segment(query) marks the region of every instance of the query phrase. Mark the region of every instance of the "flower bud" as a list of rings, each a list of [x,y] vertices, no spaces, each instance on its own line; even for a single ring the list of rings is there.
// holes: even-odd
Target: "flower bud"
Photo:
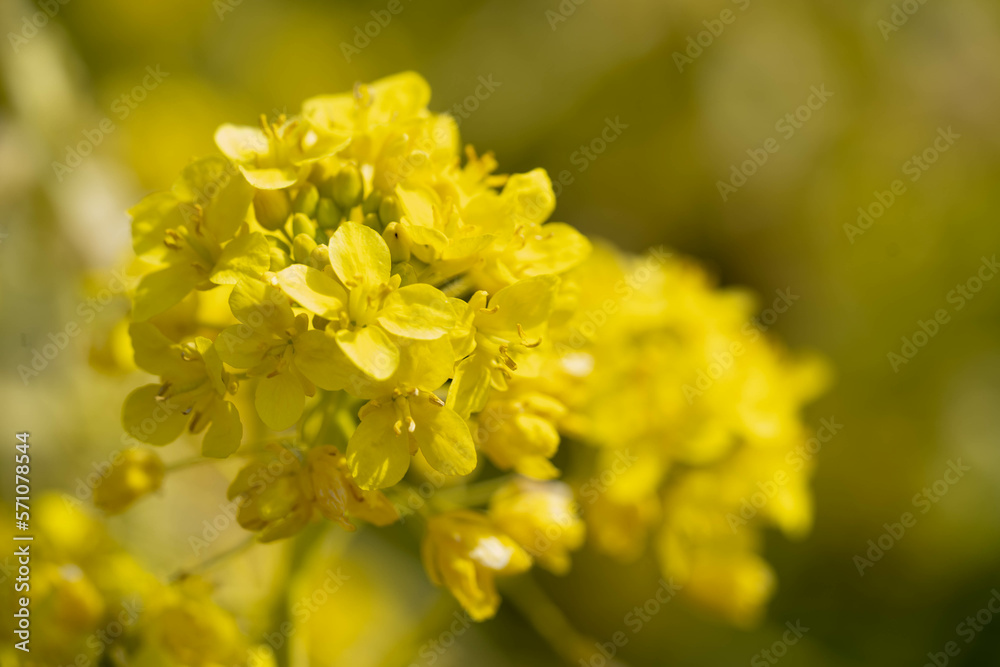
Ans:
[[[316,223],[311,220],[308,216],[302,213],[297,213],[293,215],[292,222],[292,233],[293,237],[303,234],[313,237],[316,235],[317,227]]]
[[[583,544],[585,530],[584,525],[577,514],[571,489],[565,484],[558,482],[543,482],[527,479],[519,479],[500,488],[491,498],[489,514],[499,528],[511,536],[535,558],[539,565],[557,574],[563,574],[569,570],[570,563],[569,551],[577,549]]]
[[[383,230],[383,226],[377,215],[373,214],[366,214],[362,221],[363,224],[373,229],[377,232],[381,234]]]
[[[310,216],[315,215],[316,210],[319,200],[319,193],[315,185],[306,181],[302,186],[296,196],[293,205],[294,212]]]
[[[272,272],[276,272],[280,271],[288,266],[292,263],[290,256],[281,248],[275,246],[271,246],[270,251],[270,263],[269,270]]]
[[[365,214],[377,214],[382,200],[382,196],[379,193],[372,191],[364,201],[362,205],[362,212]]]
[[[94,490],[94,502],[97,507],[110,514],[121,513],[136,501],[160,488],[165,472],[165,466],[156,454],[144,449],[133,448],[125,451],[120,462],[112,467],[110,473]]]
[[[401,226],[398,222],[392,222],[387,225],[383,233],[383,237],[390,251],[391,260],[393,262],[409,261],[411,244],[409,236],[405,228]]]
[[[295,261],[299,263],[306,263],[310,260],[312,252],[316,249],[317,245],[316,241],[310,235],[303,233],[296,235],[293,241],[292,255]]]
[[[384,226],[390,224],[388,223],[399,221],[402,213],[398,200],[395,196],[390,195],[382,199],[379,206],[378,215]]]
[[[333,200],[323,196],[319,201],[317,208],[317,220],[321,229],[335,229],[339,224],[342,218],[342,213]]]
[[[347,164],[338,171],[333,180],[333,198],[338,207],[344,211],[348,211],[362,202],[364,191],[364,183],[360,172],[354,164]]]
[[[287,193],[282,190],[258,190],[254,197],[253,203],[255,215],[259,223],[266,229],[273,231],[282,227],[292,212],[291,204]]]

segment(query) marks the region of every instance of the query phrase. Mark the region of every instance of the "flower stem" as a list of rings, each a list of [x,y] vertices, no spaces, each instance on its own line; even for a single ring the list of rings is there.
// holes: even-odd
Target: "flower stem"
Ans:
[[[595,652],[595,640],[580,633],[575,629],[559,607],[551,600],[533,577],[529,574],[504,581],[503,594],[532,626],[541,637],[546,640],[554,652],[570,665],[589,664]],[[608,667],[626,667],[625,663],[618,660],[610,660],[606,663]]]

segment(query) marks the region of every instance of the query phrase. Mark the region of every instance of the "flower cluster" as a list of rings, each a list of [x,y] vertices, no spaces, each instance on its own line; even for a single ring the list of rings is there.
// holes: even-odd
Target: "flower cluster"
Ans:
[[[274,667],[273,655],[268,647],[248,644],[234,617],[212,602],[210,585],[194,575],[170,584],[163,584],[120,547],[97,521],[59,496],[47,495],[38,499],[33,507],[34,540],[31,544],[30,585],[17,594],[13,585],[5,587],[0,601],[4,614],[3,628],[8,637],[17,637],[16,596],[29,595],[32,630],[23,652],[8,640],[0,651],[0,661],[12,667],[39,665],[131,665],[135,667],[234,667],[246,665]]]
[[[129,329],[136,365],[159,379],[130,393],[121,412],[124,428],[141,442],[166,446],[186,432],[200,436],[204,458],[250,457],[229,488],[242,526],[264,542],[287,538],[325,518],[352,532],[356,522],[385,527],[400,518],[399,494],[430,473],[467,490],[464,494],[439,493],[422,506],[422,558],[431,581],[447,587],[476,621],[492,617],[500,601],[493,578],[522,573],[535,564],[562,575],[588,532],[595,547],[625,560],[639,555],[653,533],[665,574],[680,579],[693,598],[739,622],[754,616],[770,590],[771,573],[756,551],[759,529],[768,520],[791,532],[807,528],[810,514],[805,470],[799,470],[747,530],[733,531],[725,517],[804,435],[797,412],[822,384],[818,366],[790,361],[762,336],[743,334],[751,303],[744,294],[715,290],[698,267],[657,254],[635,259],[592,244],[570,225],[548,221],[556,201],[545,171],[498,176],[494,156],[461,149],[455,120],[428,111],[429,87],[419,76],[406,72],[339,95],[308,99],[294,118],[261,119],[260,127],[223,125],[214,136],[222,155],[192,162],[169,192],[150,195],[130,211],[138,274]],[[165,471],[154,454],[133,452],[96,493],[100,507],[115,513],[159,487]],[[696,375],[723,350],[731,359],[709,389],[689,390]],[[562,446],[564,466],[552,462]]]

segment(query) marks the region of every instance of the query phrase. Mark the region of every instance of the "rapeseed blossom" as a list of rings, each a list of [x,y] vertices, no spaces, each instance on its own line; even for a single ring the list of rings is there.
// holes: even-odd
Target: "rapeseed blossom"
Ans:
[[[637,258],[592,242],[568,224],[550,221],[556,198],[545,170],[501,176],[495,156],[462,150],[454,118],[429,111],[430,88],[420,76],[406,72],[345,93],[308,99],[298,115],[262,121],[260,128],[223,125],[214,136],[221,155],[193,162],[169,192],[152,194],[132,209],[138,283],[129,328],[137,366],[159,378],[129,394],[121,415],[124,427],[148,445],[167,446],[186,432],[200,434],[205,458],[249,457],[228,490],[239,507],[238,523],[263,543],[293,537],[326,520],[347,530],[394,525],[401,515],[397,492],[431,469],[446,487],[421,507],[422,559],[431,582],[447,588],[475,621],[492,617],[500,604],[495,578],[521,575],[535,565],[563,575],[584,543],[626,561],[654,548],[664,576],[676,578],[689,599],[739,624],[753,621],[773,589],[775,576],[759,553],[761,529],[771,524],[792,535],[808,530],[811,518],[807,465],[789,473],[789,484],[751,521],[737,526],[727,519],[759,480],[769,478],[806,436],[798,412],[822,388],[826,374],[820,361],[790,355],[758,332],[745,333],[753,301],[745,291],[717,289],[700,266],[660,250]],[[203,625],[206,638],[227,646],[237,635],[224,618],[199,614],[189,601],[208,595],[196,586],[173,594],[160,613],[160,642],[176,651],[173,628]],[[114,474],[97,504],[116,512],[158,488],[164,471],[158,459],[130,453],[128,469]],[[712,368],[709,386],[699,379]]]

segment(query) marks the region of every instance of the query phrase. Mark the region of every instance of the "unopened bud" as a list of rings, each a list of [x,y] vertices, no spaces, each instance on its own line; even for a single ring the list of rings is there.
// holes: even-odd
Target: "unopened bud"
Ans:
[[[381,200],[378,214],[383,225],[387,225],[392,222],[396,222],[400,220],[402,212],[397,199],[395,196],[389,195]]]
[[[397,222],[392,222],[387,225],[383,233],[383,237],[390,251],[391,259],[392,263],[406,261],[410,260],[410,252],[411,242],[405,228]]]
[[[321,197],[317,207],[317,220],[321,228],[326,229],[334,229],[339,225],[342,218],[342,213],[332,199]]]
[[[319,193],[315,185],[306,181],[302,186],[296,196],[293,204],[293,208],[296,213],[301,213],[307,216],[314,216],[319,200]]]
[[[273,231],[283,227],[292,211],[290,201],[286,192],[282,190],[258,190],[253,200],[254,211],[258,222],[266,229]]]
[[[292,233],[293,237],[301,234],[305,234],[311,237],[316,236],[317,227],[316,223],[311,220],[308,216],[302,213],[294,213],[292,220]]]
[[[364,191],[364,183],[360,172],[354,164],[347,164],[334,176],[333,189],[333,197],[336,204],[344,211],[348,211],[362,202]]]
[[[296,262],[301,263],[306,263],[310,260],[312,252],[317,246],[316,242],[309,234],[301,233],[294,237],[292,251],[292,255]]]

